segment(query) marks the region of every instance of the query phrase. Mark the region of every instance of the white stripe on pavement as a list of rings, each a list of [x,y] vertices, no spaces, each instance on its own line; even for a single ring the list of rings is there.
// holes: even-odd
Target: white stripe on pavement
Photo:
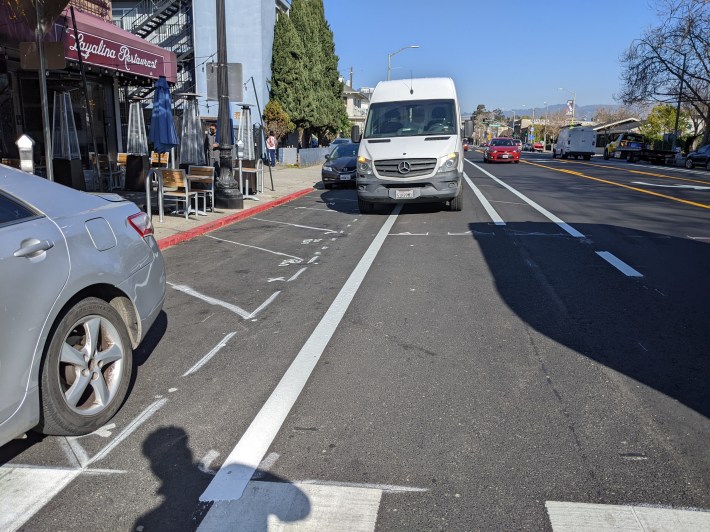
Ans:
[[[302,390],[350,304],[401,210],[402,206],[398,204],[385,222],[326,313],[292,363],[271,395],[252,422],[205,491],[200,497],[201,501],[235,500],[240,498],[247,484],[265,455]]]
[[[473,166],[521,199],[550,220],[555,223],[573,237],[578,238],[585,238],[585,235],[584,235],[544,208],[515,189],[502,181],[474,163],[466,159],[466,161]]]
[[[491,204],[480,191],[476,186],[470,179],[468,175],[464,171],[464,178],[470,187],[472,189],[490,217],[496,225],[506,225],[506,224]]]
[[[627,276],[632,277],[643,277],[643,275],[639,272],[618,258],[610,252],[602,251],[596,251],[595,253],[605,260],[610,264],[619,270]]]
[[[220,351],[227,343],[237,332],[231,332],[224,337],[216,346],[201,359],[189,369],[182,375],[184,377],[196,372],[198,370]]]
[[[3,466],[0,469],[0,530],[10,532],[15,531],[25,523],[83,471],[79,469],[23,468]]]
[[[324,486],[313,484],[253,481],[249,483],[241,500],[221,501],[215,502],[198,528],[198,532],[229,532],[237,530],[319,531],[338,532],[374,532],[382,493],[382,490],[351,487]]]
[[[644,532],[652,530],[656,532],[710,532],[710,512],[666,508],[578,503],[547,501],[545,505],[547,509],[551,525],[554,532],[577,532],[581,530],[600,532],[624,531],[629,532]]]

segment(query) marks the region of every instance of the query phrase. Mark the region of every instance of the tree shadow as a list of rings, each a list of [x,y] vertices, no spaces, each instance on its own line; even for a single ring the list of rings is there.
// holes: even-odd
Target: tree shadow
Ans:
[[[142,446],[143,454],[148,458],[152,472],[162,483],[157,492],[164,499],[159,506],[137,518],[132,529],[145,532],[169,530],[174,532],[194,530],[204,522],[204,529],[263,531],[267,531],[269,517],[274,515],[283,522],[291,522],[303,519],[310,513],[310,504],[306,495],[299,489],[287,481],[269,473],[257,471],[253,478],[261,478],[260,482],[251,481],[240,500],[201,504],[199,498],[214,477],[194,460],[187,433],[183,428],[175,426],[157,428],[147,437]]]
[[[591,359],[671,397],[706,417],[710,417],[710,358],[708,347],[710,336],[710,246],[706,243],[605,224],[575,224],[575,228],[589,238],[585,241],[570,237],[555,224],[523,222],[497,226],[486,224],[469,224],[474,240],[478,243],[503,300],[524,322],[549,338]],[[606,248],[594,243],[595,239],[613,242],[618,255],[643,270],[643,278],[627,277],[594,253]]]

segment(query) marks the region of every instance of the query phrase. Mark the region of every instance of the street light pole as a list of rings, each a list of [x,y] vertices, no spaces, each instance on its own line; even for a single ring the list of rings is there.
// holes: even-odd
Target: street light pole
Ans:
[[[545,138],[543,151],[547,149],[547,119],[549,112],[549,105],[545,102],[541,102],[545,104]]]
[[[573,95],[572,116],[571,120],[570,125],[573,125],[574,121],[575,112],[576,104],[576,91],[574,91],[560,87],[560,88],[557,89],[560,90],[565,91]]]
[[[225,0],[216,0],[217,36],[217,58],[218,68],[217,73],[219,133],[220,137],[220,169],[215,189],[215,205],[221,208],[238,209],[243,208],[243,197],[233,176],[231,155],[232,149],[231,139],[232,135],[230,116],[226,35]]]
[[[391,61],[391,57],[401,52],[406,49],[413,48],[419,48],[419,45],[410,45],[402,48],[394,52],[388,54],[387,80],[389,81],[390,79]]]

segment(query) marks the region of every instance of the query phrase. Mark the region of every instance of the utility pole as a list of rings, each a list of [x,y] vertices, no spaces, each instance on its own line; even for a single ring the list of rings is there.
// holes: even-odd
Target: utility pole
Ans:
[[[231,155],[232,149],[231,139],[233,133],[231,129],[226,37],[225,0],[216,0],[217,38],[217,59],[218,113],[220,144],[220,170],[215,189],[215,205],[221,208],[238,209],[243,208],[243,197],[233,176]]]

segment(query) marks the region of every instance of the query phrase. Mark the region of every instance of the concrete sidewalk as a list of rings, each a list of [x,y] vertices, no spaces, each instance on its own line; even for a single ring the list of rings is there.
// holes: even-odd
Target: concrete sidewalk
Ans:
[[[314,190],[321,180],[321,165],[300,168],[276,166],[272,168],[273,186],[272,190],[268,167],[264,167],[264,179],[263,192],[257,195],[258,200],[244,198],[244,209],[226,209],[216,208],[214,212],[208,211],[206,216],[191,214],[186,221],[184,215],[164,214],[164,221],[160,222],[157,207],[152,210],[152,219],[155,231],[154,235],[161,249],[165,248],[214,230],[289,201]],[[120,195],[141,206],[145,204],[145,193],[116,191]],[[153,206],[158,202],[153,198]]]

